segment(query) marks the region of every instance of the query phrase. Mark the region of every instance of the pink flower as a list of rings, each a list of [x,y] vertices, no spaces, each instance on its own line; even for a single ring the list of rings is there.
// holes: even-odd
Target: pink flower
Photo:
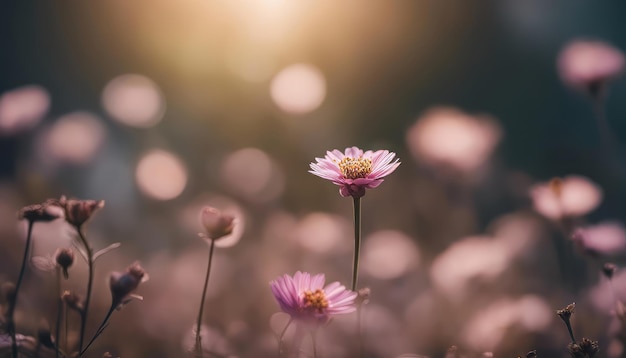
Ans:
[[[550,219],[555,220],[560,220],[564,218],[577,217],[583,216],[600,205],[603,195],[601,188],[596,184],[584,177],[575,175],[562,178],[554,178],[550,182],[537,184],[530,189],[530,195],[532,199],[534,208],[537,212]]]
[[[558,69],[562,79],[566,84],[574,88],[587,92],[593,96],[598,95],[598,93],[606,83],[618,77],[623,73],[625,64],[624,54],[618,49],[606,43],[600,41],[582,40],[572,41],[561,52],[558,59]]]
[[[200,221],[207,235],[201,234],[201,235],[209,239],[216,240],[231,234],[234,228],[234,217],[230,215],[222,213],[221,211],[215,208],[206,206],[201,209]]]
[[[344,154],[338,150],[328,151],[324,158],[316,158],[316,163],[311,163],[309,172],[320,177],[331,181],[335,184],[340,186],[340,194],[344,197],[351,196],[355,198],[359,198],[365,195],[365,189],[370,189],[378,187],[383,181],[384,177],[392,173],[400,164],[397,157],[394,162],[395,153],[384,150],[379,150],[375,152],[369,151],[364,152],[355,146],[350,148],[346,148]]]
[[[357,293],[346,289],[345,287],[338,282],[334,282],[324,287],[325,279],[324,274],[318,274],[311,277],[309,273],[297,271],[293,277],[286,275],[270,282],[272,292],[282,311],[290,315],[294,319],[301,321],[312,323],[326,323],[333,315],[349,313],[355,311],[355,300]]]

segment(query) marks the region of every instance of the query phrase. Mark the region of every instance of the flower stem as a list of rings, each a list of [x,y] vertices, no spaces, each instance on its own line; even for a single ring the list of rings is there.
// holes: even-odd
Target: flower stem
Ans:
[[[61,285],[61,268],[57,267],[56,271],[57,281],[57,298],[58,302],[57,309],[57,313],[55,329],[55,358],[59,358],[60,342],[60,329],[62,317],[63,305],[63,301],[61,297],[62,290]]]
[[[313,358],[317,358],[317,337],[317,329],[313,329],[311,333],[312,340],[312,344]]]
[[[80,351],[79,356],[82,356],[93,343],[100,335],[104,330],[106,327],[111,316],[115,309],[115,306],[112,305],[99,327],[96,331],[94,335],[88,343],[83,350]]]
[[[32,231],[34,223],[35,222],[29,219],[28,224],[26,243],[21,268],[15,288],[15,292],[12,301],[9,305],[7,314],[8,320],[7,324],[9,333],[11,337],[12,343],[12,354],[13,358],[18,358],[18,350],[16,338],[16,330],[14,320],[14,313],[18,298],[19,291],[21,286],[24,275],[30,247],[32,235]]]
[[[79,344],[79,352],[83,352],[83,346],[86,326],[88,315],[93,283],[94,269],[93,252],[86,239],[85,235],[82,230],[82,226],[77,226],[76,229],[78,233],[80,241],[84,246],[86,250],[87,255],[88,271],[88,277],[87,292],[84,304],[84,308],[81,314],[81,322]]]
[[[197,320],[196,333],[196,350],[199,354],[202,352],[201,343],[201,326],[206,295],[209,279],[211,268],[215,240],[210,239],[210,248],[207,269],[204,285],[202,297],[198,316]]]
[[[278,358],[280,358],[283,352],[283,339],[286,332],[289,327],[293,321],[293,319],[291,316],[289,320],[281,332],[278,338]]]
[[[356,291],[358,276],[359,261],[361,240],[361,212],[360,197],[354,197],[353,205],[354,221],[354,228],[355,240],[354,245],[353,264],[352,283],[351,287],[352,291]]]

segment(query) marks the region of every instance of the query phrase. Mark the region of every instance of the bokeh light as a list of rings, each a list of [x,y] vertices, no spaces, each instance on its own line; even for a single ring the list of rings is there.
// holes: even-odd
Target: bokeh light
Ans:
[[[156,83],[147,77],[136,74],[125,74],[111,80],[104,89],[102,95],[102,102],[103,106],[109,115],[114,119],[129,126],[142,128],[154,126],[163,118],[165,111],[165,101],[162,93]]]
[[[222,184],[235,195],[239,196],[251,201],[260,202],[266,202],[278,198],[282,193],[284,189],[285,181],[282,171],[268,154],[261,150],[256,148],[245,148],[236,151],[228,155],[224,160],[222,164],[220,173]]]
[[[103,145],[106,140],[107,135],[107,131],[100,118],[88,112],[75,112],[60,117],[44,135],[40,155],[45,160],[49,160],[57,162],[77,164],[84,164],[92,160],[98,151]]]
[[[364,240],[362,264],[363,269],[370,275],[378,279],[391,279],[396,278],[419,266],[420,260],[420,253],[412,238],[409,237],[401,232],[388,230],[375,232],[370,235]]]
[[[288,67],[279,72],[273,79],[271,83],[271,96],[275,104],[281,109],[286,112],[296,114],[302,114],[310,112],[318,108],[322,103],[326,95],[326,84],[324,76],[320,70],[308,64],[296,64]]]
[[[299,222],[295,232],[295,236],[299,243],[305,248],[318,253],[324,253],[336,248],[349,233],[349,223],[345,219],[332,215],[324,213],[310,213]]]
[[[47,112],[50,106],[50,97],[47,91],[43,87],[35,85],[21,87],[4,93],[0,97],[0,135],[7,135],[16,133],[34,127],[43,117]]]
[[[179,196],[185,188],[188,177],[187,171],[183,163],[178,157],[171,153],[163,150],[156,149],[148,152],[142,156],[137,165],[135,173],[135,178],[138,186],[143,194],[153,199],[160,200],[170,200]]]

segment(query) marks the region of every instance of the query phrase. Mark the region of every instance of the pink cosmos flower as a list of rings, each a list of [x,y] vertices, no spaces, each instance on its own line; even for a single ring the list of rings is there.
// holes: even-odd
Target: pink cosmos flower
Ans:
[[[375,152],[369,150],[365,152],[357,147],[346,148],[344,154],[338,150],[328,151],[324,158],[315,158],[317,163],[311,163],[309,172],[322,178],[327,179],[340,186],[340,194],[344,197],[351,196],[355,198],[359,198],[365,195],[365,189],[370,189],[378,187],[383,181],[384,177],[392,173],[400,164],[397,157],[394,162],[395,153],[384,150],[379,150]]]
[[[282,311],[290,315],[294,319],[302,322],[315,323],[325,323],[334,315],[348,313],[355,311],[355,300],[357,293],[346,289],[345,287],[338,282],[334,282],[324,287],[325,279],[324,274],[319,274],[312,276],[309,273],[297,271],[293,277],[286,275],[270,282],[272,292]]]
[[[566,84],[576,89],[586,91],[592,95],[596,95],[603,85],[620,76],[624,71],[625,61],[624,54],[618,49],[608,44],[601,41],[585,40],[578,40],[570,43],[562,50],[559,56],[557,65],[562,79]]]

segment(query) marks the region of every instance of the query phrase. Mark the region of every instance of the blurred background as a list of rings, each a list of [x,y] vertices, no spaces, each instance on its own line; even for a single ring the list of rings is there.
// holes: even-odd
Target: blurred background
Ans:
[[[122,357],[179,357],[193,343],[192,330],[199,303],[209,248],[198,236],[200,207],[209,204],[237,216],[236,233],[218,244],[205,312],[206,340],[222,356],[263,357],[277,354],[275,335],[285,322],[267,284],[278,275],[304,270],[350,285],[352,251],[352,202],[338,195],[338,187],[308,173],[309,163],[329,150],[353,146],[394,151],[403,165],[362,199],[364,241],[360,285],[373,290],[365,314],[367,356],[394,357],[409,353],[441,358],[452,344],[471,354],[493,351],[496,357],[512,357],[537,348],[540,357],[567,356],[568,334],[554,311],[576,300],[574,327],[578,337],[597,339],[607,356],[621,357],[624,348],[613,314],[615,299],[599,269],[605,261],[621,262],[626,246],[623,225],[626,194],[623,143],[626,138],[626,81],[612,81],[605,109],[614,144],[608,153],[595,119],[593,100],[563,84],[556,66],[560,51],[573,40],[592,38],[626,50],[625,4],[614,2],[515,0],[447,3],[437,1],[346,3],[274,0],[252,1],[96,1],[92,2],[30,1],[0,2],[0,281],[16,281],[24,245],[25,224],[14,215],[22,206],[61,196],[106,200],[106,205],[89,224],[88,236],[97,249],[119,241],[123,246],[98,261],[91,332],[110,304],[107,276],[139,259],[151,277],[139,290],[146,300],[125,306],[93,348],[94,356],[109,351]],[[34,334],[40,318],[54,319],[54,276],[29,269],[16,318],[24,334]],[[350,356],[355,348],[352,315],[337,319],[319,335],[320,351],[326,357]],[[35,224],[34,255],[52,255],[57,247],[69,247],[74,234],[66,223]],[[83,291],[87,272],[82,262],[71,269],[67,288]],[[626,276],[615,275],[616,299],[626,292]],[[546,182],[562,176],[562,193]],[[585,230],[584,240],[571,241],[574,229]]]

